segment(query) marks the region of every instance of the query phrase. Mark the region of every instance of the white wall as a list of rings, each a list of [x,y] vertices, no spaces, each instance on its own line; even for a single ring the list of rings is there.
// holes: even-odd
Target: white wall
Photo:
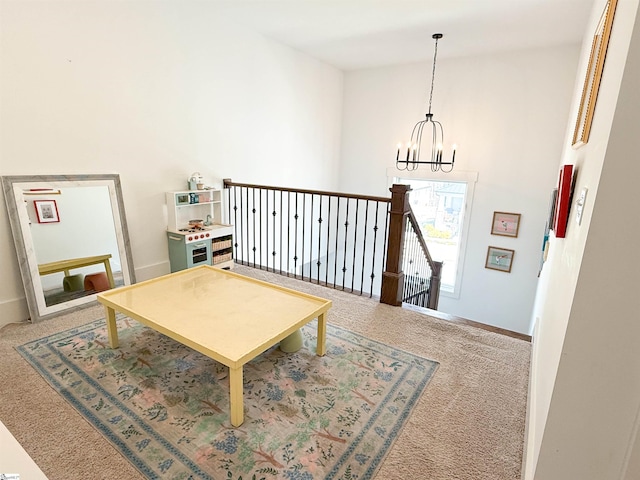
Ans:
[[[599,480],[640,478],[640,443],[636,437],[640,420],[640,358],[637,353],[637,343],[640,333],[637,267],[640,263],[640,229],[632,212],[637,202],[637,180],[640,176],[640,140],[637,129],[637,119],[640,108],[640,29],[638,0],[619,0],[589,142],[573,151],[569,144],[582,87],[583,76],[577,78],[562,162],[576,166],[575,191],[590,189],[581,226],[575,222],[575,204],[572,208],[565,239],[551,239],[549,259],[541,276],[534,314],[538,324],[533,349],[526,458],[524,479],[577,478]],[[594,7],[591,24],[583,44],[579,70],[584,73],[590,50],[592,33],[605,5],[604,0],[599,0]]]
[[[185,189],[187,179],[195,170],[203,173],[207,184],[219,185],[222,177],[244,182],[336,190],[337,184],[342,102],[342,72],[240,27],[217,13],[209,2],[4,2],[0,3],[0,170],[1,175],[99,173],[118,173],[121,177],[137,279],[149,278],[169,271],[165,229],[164,191]],[[26,306],[3,198],[0,202],[0,257],[4,280],[0,286],[0,317],[3,323],[27,318]]]
[[[557,185],[559,162],[578,61],[579,45],[455,59],[438,58],[432,113],[444,126],[446,144],[458,143],[455,172],[478,172],[478,181],[475,188],[460,297],[452,299],[441,294],[439,309],[445,312],[522,333],[531,333],[531,314],[536,288],[544,229],[551,190]],[[340,190],[387,196],[387,168],[394,168],[396,144],[409,138],[414,124],[427,112],[431,62],[350,72],[345,75],[345,95]],[[520,231],[518,239],[492,236],[490,230],[494,210],[522,213]],[[488,245],[514,249],[516,253],[511,274],[484,269]],[[439,45],[440,56],[446,50],[446,35]],[[428,167],[423,167],[426,177],[430,172]]]

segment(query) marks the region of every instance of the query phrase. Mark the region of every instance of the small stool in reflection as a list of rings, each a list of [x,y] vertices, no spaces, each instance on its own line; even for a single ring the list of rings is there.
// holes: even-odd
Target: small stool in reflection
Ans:
[[[86,275],[84,281],[84,291],[94,291],[99,292],[111,289],[109,282],[106,272],[97,272],[99,273],[90,274]]]
[[[84,274],[76,274],[74,275],[68,275],[63,278],[63,288],[64,292],[69,292],[82,291],[84,286]]]

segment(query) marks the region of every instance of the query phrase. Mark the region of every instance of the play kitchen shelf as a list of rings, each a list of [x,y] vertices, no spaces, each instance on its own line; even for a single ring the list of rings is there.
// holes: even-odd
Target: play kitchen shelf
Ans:
[[[188,228],[190,220],[199,219],[205,223],[220,224],[222,220],[222,194],[221,190],[212,190],[201,190],[170,192],[166,194],[166,199],[168,211],[168,230],[177,230]]]
[[[232,235],[230,234],[222,237],[218,237],[212,240],[212,264],[217,266],[227,262],[232,261]]]
[[[177,271],[205,264],[212,265],[226,269],[233,268],[233,234],[232,225],[222,224],[222,191],[213,189],[207,190],[193,190],[173,192],[166,192],[166,198],[168,217],[167,234],[171,272]]]

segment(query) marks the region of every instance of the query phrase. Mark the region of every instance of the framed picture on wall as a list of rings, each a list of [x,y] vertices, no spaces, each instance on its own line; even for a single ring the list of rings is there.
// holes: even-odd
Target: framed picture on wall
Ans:
[[[517,237],[518,235],[521,214],[504,212],[494,212],[491,231],[491,234],[496,235],[512,237]]]
[[[567,223],[569,213],[572,194],[573,168],[573,165],[563,165],[560,171],[558,190],[554,219],[554,230],[556,238],[565,238]]]
[[[485,268],[497,270],[508,273],[511,271],[514,254],[514,250],[492,246],[488,246]]]
[[[589,138],[591,126],[593,118],[606,55],[616,7],[618,0],[607,0],[604,11],[596,28],[592,42],[591,50],[584,81],[581,99],[576,121],[572,143],[572,148],[577,148],[587,143]]]
[[[39,223],[55,223],[60,221],[57,205],[55,200],[34,200],[34,205],[38,222]]]

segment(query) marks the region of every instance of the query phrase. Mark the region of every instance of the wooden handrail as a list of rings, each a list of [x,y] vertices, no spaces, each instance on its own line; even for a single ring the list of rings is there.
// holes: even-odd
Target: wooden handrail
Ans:
[[[224,179],[223,182],[224,188],[237,187],[242,187],[258,189],[262,189],[305,194],[313,194],[362,200],[366,200],[378,202],[391,202],[391,199],[386,197],[368,196],[364,195],[335,192],[318,190],[302,189],[261,185],[245,183],[238,183],[234,182],[230,179]]]

